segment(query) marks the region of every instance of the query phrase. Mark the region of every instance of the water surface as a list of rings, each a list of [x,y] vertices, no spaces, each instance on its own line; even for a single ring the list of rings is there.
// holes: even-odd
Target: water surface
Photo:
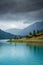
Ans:
[[[3,40],[0,40],[0,65],[43,65],[43,47],[39,46],[40,47],[36,46],[29,46],[25,44],[21,43],[10,43]]]

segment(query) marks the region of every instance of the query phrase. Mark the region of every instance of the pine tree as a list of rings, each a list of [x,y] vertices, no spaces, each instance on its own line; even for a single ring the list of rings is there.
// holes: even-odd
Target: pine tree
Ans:
[[[31,31],[29,34],[30,35],[32,35]]]
[[[35,37],[36,35],[36,33],[34,29],[33,34]]]

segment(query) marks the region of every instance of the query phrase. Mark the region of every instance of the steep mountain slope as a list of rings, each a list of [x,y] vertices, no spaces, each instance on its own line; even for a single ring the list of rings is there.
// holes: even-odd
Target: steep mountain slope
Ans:
[[[9,39],[14,38],[15,35],[8,33],[0,29],[0,39]]]
[[[43,22],[37,22],[29,26],[23,30],[22,29],[22,33],[21,31],[22,35],[26,35],[30,33],[28,32],[33,32],[35,29],[35,31],[40,30],[38,31],[43,30]]]

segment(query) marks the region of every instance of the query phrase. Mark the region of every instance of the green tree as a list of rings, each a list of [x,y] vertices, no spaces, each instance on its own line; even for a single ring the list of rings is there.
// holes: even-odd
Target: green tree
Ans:
[[[16,36],[14,36],[14,39],[18,39],[18,37]]]
[[[39,30],[37,30],[37,34],[39,34]]]
[[[29,34],[30,35],[32,35],[31,31]]]
[[[35,37],[36,35],[36,33],[34,29],[33,34]]]

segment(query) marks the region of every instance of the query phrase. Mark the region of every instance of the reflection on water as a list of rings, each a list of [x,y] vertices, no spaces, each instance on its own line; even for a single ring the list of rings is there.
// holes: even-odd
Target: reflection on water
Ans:
[[[19,43],[11,43],[4,41],[0,41],[0,65],[43,65],[43,47],[39,46],[41,47],[36,46],[38,47],[34,46],[29,46],[25,44]]]

